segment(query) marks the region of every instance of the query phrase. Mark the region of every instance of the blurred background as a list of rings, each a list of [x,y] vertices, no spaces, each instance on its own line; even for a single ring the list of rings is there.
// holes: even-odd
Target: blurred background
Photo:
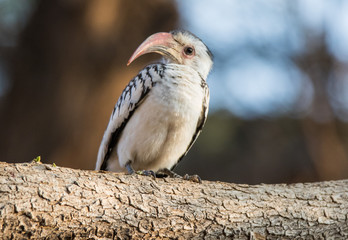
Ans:
[[[40,154],[44,163],[55,163],[60,166],[93,170],[99,145],[114,105],[125,85],[143,66],[156,59],[156,55],[144,56],[126,68],[126,62],[138,45],[152,33],[180,28],[186,29],[196,34],[209,46],[215,57],[214,69],[208,79],[211,92],[210,112],[205,128],[192,150],[176,169],[178,173],[198,174],[204,179],[253,184],[329,180],[348,178],[348,0],[258,0],[194,1],[140,0],[134,1],[118,0],[0,0],[0,161],[13,162],[28,162]]]

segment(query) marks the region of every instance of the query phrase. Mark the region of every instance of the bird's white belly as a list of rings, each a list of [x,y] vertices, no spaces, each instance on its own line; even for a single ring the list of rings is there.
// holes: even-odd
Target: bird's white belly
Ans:
[[[202,110],[203,93],[200,86],[175,86],[175,90],[167,84],[163,84],[163,86],[156,86],[147,97],[144,101],[134,112],[122,133],[117,146],[117,156],[121,167],[124,167],[127,162],[131,160],[132,166],[135,170],[144,170],[144,169],[156,171],[163,168],[169,168],[173,167],[184,153],[189,145],[196,130],[198,120]]]

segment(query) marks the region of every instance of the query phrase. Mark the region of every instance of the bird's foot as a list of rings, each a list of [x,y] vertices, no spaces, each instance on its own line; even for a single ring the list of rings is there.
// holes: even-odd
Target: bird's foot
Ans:
[[[156,174],[151,170],[147,170],[135,171],[131,165],[131,162],[130,161],[126,163],[125,167],[127,170],[129,174],[135,174],[143,176],[154,176],[152,177],[156,178]]]
[[[173,178],[181,178],[183,177],[178,174],[166,168],[162,169],[161,169],[156,172],[156,176],[160,178],[168,177]]]
[[[201,178],[197,175],[191,175],[185,174],[183,177],[184,180],[186,180],[198,183],[202,183],[202,182]]]
[[[190,175],[186,174],[183,176],[180,175],[166,168],[164,169],[162,169],[156,172],[156,177],[166,177],[175,178],[179,178],[190,181],[200,183],[202,182],[200,177],[197,175]]]
[[[150,170],[142,170],[140,171],[136,171],[135,173],[139,175],[146,176],[151,176],[155,178],[156,178],[156,175],[154,171]]]

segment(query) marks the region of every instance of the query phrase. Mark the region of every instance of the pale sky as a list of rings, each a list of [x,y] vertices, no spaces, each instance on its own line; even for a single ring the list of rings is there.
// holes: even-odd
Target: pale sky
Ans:
[[[249,1],[227,0],[213,1],[207,0],[189,1],[177,0],[183,17],[183,27],[199,36],[209,46],[216,57],[215,67],[208,80],[211,90],[211,110],[227,109],[237,116],[244,118],[262,117],[282,114],[294,111],[292,107],[305,87],[306,96],[300,108],[296,109],[297,113],[303,111],[310,107],[313,90],[310,80],[295,66],[289,61],[290,57],[305,51],[304,33],[305,27],[318,35],[325,30],[327,34],[327,43],[332,54],[341,61],[348,61],[348,1],[328,0],[267,0]],[[342,95],[339,99],[348,112],[348,103],[342,101],[343,98],[348,100],[348,84],[344,84],[345,91],[341,89]]]

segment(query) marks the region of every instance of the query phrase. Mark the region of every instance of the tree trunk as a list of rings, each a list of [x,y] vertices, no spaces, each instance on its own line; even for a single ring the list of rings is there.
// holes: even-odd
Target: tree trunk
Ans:
[[[267,185],[263,184],[254,186],[219,182],[204,181],[200,184],[177,179],[155,179],[148,177],[115,173],[78,170],[37,163],[28,163],[16,164],[0,163],[0,217],[1,239],[18,239],[22,238],[47,239],[84,239],[93,238],[140,239],[156,238],[179,239],[261,239],[348,239],[348,180],[308,183]]]

